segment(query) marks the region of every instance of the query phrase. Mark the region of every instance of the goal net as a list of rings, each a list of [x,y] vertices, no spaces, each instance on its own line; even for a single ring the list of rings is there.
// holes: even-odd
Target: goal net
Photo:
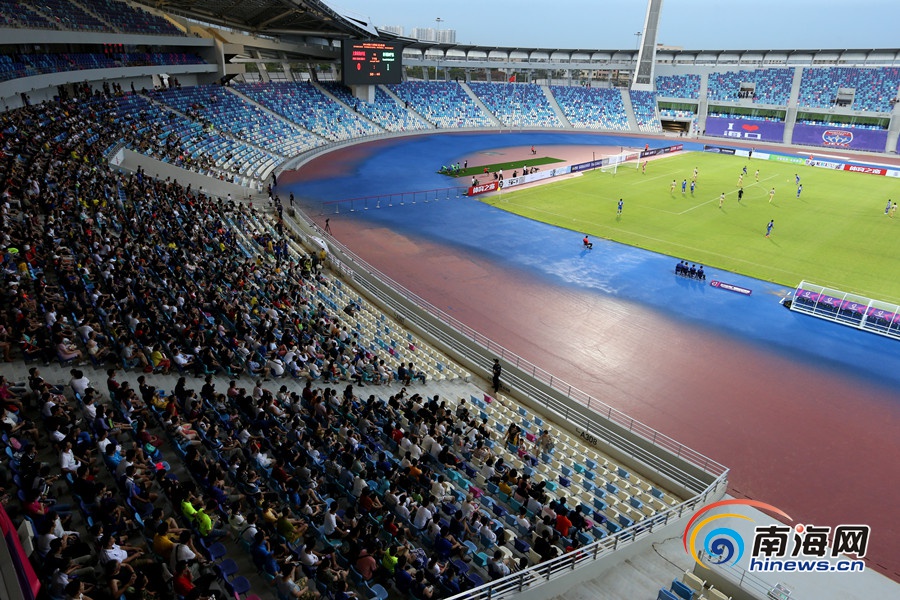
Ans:
[[[640,169],[640,154],[636,152],[613,155],[604,160],[604,164],[600,167],[601,172],[615,174],[619,168],[631,168]]]

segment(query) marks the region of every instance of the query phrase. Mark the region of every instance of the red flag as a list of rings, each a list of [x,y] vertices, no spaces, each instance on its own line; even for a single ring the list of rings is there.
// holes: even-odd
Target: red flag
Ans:
[[[516,75],[514,74],[510,76],[508,81],[511,82],[511,83],[516,81]]]

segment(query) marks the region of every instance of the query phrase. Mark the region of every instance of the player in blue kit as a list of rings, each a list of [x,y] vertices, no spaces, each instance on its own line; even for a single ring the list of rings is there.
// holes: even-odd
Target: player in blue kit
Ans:
[[[681,185],[681,190],[682,194],[685,194],[686,193],[687,181],[688,180],[684,179]]]

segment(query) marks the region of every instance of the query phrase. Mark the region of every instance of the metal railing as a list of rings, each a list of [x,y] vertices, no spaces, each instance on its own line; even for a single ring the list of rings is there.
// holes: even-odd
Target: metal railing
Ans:
[[[499,356],[524,374],[546,385],[562,397],[579,402],[600,416],[640,437],[661,450],[675,455],[714,477],[711,481],[703,481],[668,462],[661,456],[626,439],[596,419],[582,413],[518,376],[511,379],[512,383],[531,397],[543,403],[543,409],[587,430],[641,461],[652,469],[677,481],[693,492],[694,496],[679,504],[576,550],[457,595],[453,599],[498,599],[519,593],[527,587],[539,585],[607,557],[624,545],[630,545],[690,513],[706,503],[721,499],[727,491],[728,469],[722,465],[562,381],[462,323],[416,295],[374,268],[321,229],[301,211],[294,211],[297,222],[287,219],[286,224],[297,234],[304,236],[311,232],[328,241],[333,254],[340,259],[332,262],[331,267],[348,280],[359,286],[396,312],[394,317],[404,328],[413,323],[456,351],[469,354],[475,362],[489,355]],[[428,313],[444,327],[451,329],[488,353],[477,355],[441,330],[439,326],[422,317],[387,294],[379,285],[389,289],[403,300]],[[491,360],[485,359],[485,375],[489,374]]]
[[[342,211],[347,212],[355,212],[361,210],[378,209],[409,204],[426,203],[460,198],[467,191],[466,187],[459,186],[415,191],[381,194],[337,200],[325,201],[320,203],[320,215],[338,214]]]
[[[442,324],[523,373],[543,383],[561,395],[590,409],[596,414],[708,473],[716,477],[727,472],[727,468],[710,458],[684,445],[540,368],[458,320],[407,289],[373,267],[320,228],[301,211],[295,211],[296,218],[302,219],[307,229],[327,240],[334,254],[340,253],[342,259],[334,263],[333,267],[346,277],[378,297],[380,301],[391,307],[404,325],[411,322],[459,350],[463,350],[432,323],[424,319],[391,298],[361,274],[379,282],[409,303],[427,312]],[[528,384],[550,408],[561,409],[561,416],[576,422],[576,412],[548,395]],[[582,423],[596,431],[604,429],[602,425],[593,420]],[[490,363],[484,365],[484,375],[489,376]],[[293,222],[287,221],[290,226],[296,228]],[[696,489],[696,481],[692,487]],[[295,232],[304,235],[302,231]]]
[[[554,579],[567,575],[576,569],[584,567],[607,557],[624,546],[634,544],[658,530],[692,513],[706,503],[720,499],[724,495],[727,483],[724,473],[703,493],[681,504],[611,535],[568,553],[516,572],[500,579],[494,580],[474,589],[452,596],[449,600],[494,600],[522,592],[525,588],[543,584]]]
[[[699,552],[699,560],[724,578],[738,587],[747,590],[761,597],[766,598],[772,586],[753,573],[737,565],[728,565],[716,563],[710,561],[711,555],[704,551]]]

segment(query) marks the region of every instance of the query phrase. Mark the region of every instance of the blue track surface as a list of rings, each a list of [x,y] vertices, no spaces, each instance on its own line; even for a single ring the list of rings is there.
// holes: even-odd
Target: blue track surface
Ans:
[[[788,291],[785,287],[708,267],[706,284],[674,276],[675,258],[595,238],[593,251],[581,249],[581,234],[519,217],[472,199],[463,198],[352,212],[354,216],[409,235],[478,253],[503,266],[526,270],[553,284],[571,286],[643,305],[667,316],[758,345],[792,359],[830,369],[838,369],[872,383],[890,386],[900,385],[900,347],[896,341],[788,311],[777,302]],[[311,181],[278,190],[282,197],[291,191],[310,202],[310,209],[317,211],[322,201],[445,187],[453,181],[434,172],[440,165],[463,160],[475,152],[514,146],[575,144],[580,145],[643,147],[645,139],[592,134],[512,133],[433,135],[382,142],[369,156],[362,158],[347,176]],[[709,287],[709,281],[714,279],[752,289],[749,297]],[[651,147],[671,145],[659,140],[645,140]],[[686,149],[700,149],[699,145],[686,143]]]

